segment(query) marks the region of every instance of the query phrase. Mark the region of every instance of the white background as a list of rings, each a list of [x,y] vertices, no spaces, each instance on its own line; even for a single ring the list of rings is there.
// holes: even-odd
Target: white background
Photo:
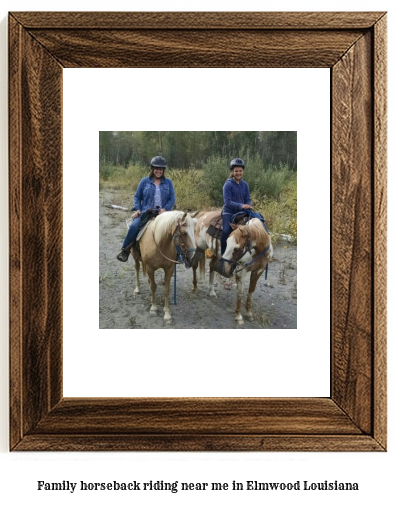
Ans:
[[[255,505],[288,505],[292,502],[308,506],[353,505],[359,502],[363,505],[393,505],[395,501],[394,481],[397,462],[396,435],[396,374],[395,315],[392,304],[396,297],[394,264],[389,264],[389,435],[388,453],[233,453],[191,453],[157,453],[43,453],[17,454],[8,452],[8,347],[7,329],[8,317],[7,262],[7,137],[7,73],[1,72],[0,126],[1,168],[0,172],[1,242],[0,254],[1,280],[0,305],[1,309],[0,368],[1,373],[0,392],[0,497],[4,505],[29,503],[29,505],[86,505],[87,501],[95,502],[96,506],[107,506],[111,501],[120,506],[129,505],[201,505],[217,505],[221,502]],[[68,481],[146,481],[150,480],[224,482],[252,480],[265,481],[318,481],[331,480],[359,482],[360,492],[274,493],[254,492],[204,492],[172,494],[168,492],[138,493],[74,493],[62,492],[44,493],[36,491],[37,480],[44,480],[51,482]],[[242,4],[216,1],[195,3],[168,1],[124,2],[115,0],[111,4],[99,1],[95,3],[95,10],[243,10],[296,10],[298,6],[295,2],[281,1],[277,2],[247,1]],[[375,2],[345,1],[321,2],[321,10],[389,10],[389,48],[396,47],[396,8],[391,1]],[[395,100],[395,56],[389,50],[389,134],[389,167],[396,167],[396,155],[394,139],[396,135]],[[6,42],[7,36],[6,10],[33,10],[31,2],[6,0],[0,23],[2,71],[6,68],[7,56]],[[389,217],[396,216],[395,174],[389,171]],[[86,0],[72,1],[57,4],[58,10],[93,10]],[[34,5],[36,10],[54,10],[54,3],[46,1],[37,1]],[[319,2],[300,1],[299,8],[303,10],[318,10]],[[391,238],[388,249],[393,252],[396,245]]]
[[[231,85],[237,69],[65,69],[63,73],[64,93],[64,344],[64,396],[271,396],[275,397],[310,396],[329,396],[330,262],[329,226],[330,220],[330,154],[329,147],[330,125],[330,69],[238,69],[238,86]],[[83,262],[80,245],[98,245],[98,131],[99,130],[153,130],[153,116],[160,118],[155,125],[162,130],[289,130],[298,132],[298,211],[299,233],[298,264],[298,330],[190,330],[187,337],[185,330],[169,329],[153,332],[146,330],[98,330],[98,256]],[[279,275],[270,265],[269,280],[272,284]],[[114,244],[115,255],[121,245]],[[161,71],[161,87],[157,78]],[[313,173],[316,183],[313,189]]]

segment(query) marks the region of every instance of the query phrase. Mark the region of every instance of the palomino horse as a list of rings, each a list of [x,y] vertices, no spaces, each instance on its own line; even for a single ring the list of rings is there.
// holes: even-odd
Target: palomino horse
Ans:
[[[135,294],[140,294],[139,272],[141,260],[144,274],[148,274],[151,291],[151,303],[150,314],[157,314],[157,307],[155,298],[156,286],[154,275],[155,271],[161,268],[164,270],[164,319],[166,323],[171,323],[171,317],[169,307],[169,286],[175,264],[181,263],[177,259],[177,250],[186,267],[190,267],[193,258],[195,254],[196,248],[194,233],[194,223],[192,217],[187,213],[180,211],[171,211],[169,212],[164,212],[150,222],[139,241],[139,250],[134,246],[132,253],[135,261],[136,283]]]
[[[225,271],[227,275],[234,271],[237,283],[237,300],[235,321],[241,324],[244,322],[241,312],[241,304],[244,288],[244,279],[249,271],[251,274],[247,299],[245,307],[247,313],[246,317],[248,321],[253,321],[252,306],[252,296],[254,292],[259,278],[266,268],[268,263],[272,259],[273,251],[271,240],[261,221],[257,218],[253,218],[245,225],[232,225],[233,231],[227,239],[227,246],[222,259],[225,263]]]

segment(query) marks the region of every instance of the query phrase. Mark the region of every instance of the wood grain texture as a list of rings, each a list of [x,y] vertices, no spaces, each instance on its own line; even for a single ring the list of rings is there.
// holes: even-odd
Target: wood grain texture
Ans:
[[[91,67],[95,68],[108,67],[216,67],[248,67],[252,68],[271,67],[331,67],[362,35],[362,31],[305,31],[225,30],[215,30],[211,31],[193,30],[158,31],[140,30],[70,30],[65,31],[53,30],[30,30],[31,34],[65,67]],[[101,51],[96,51],[99,46]]]
[[[142,435],[149,434],[167,435],[189,434],[193,435],[218,434],[238,435],[249,434],[287,435],[292,434],[306,435],[351,434],[359,435],[363,433],[341,409],[328,399],[294,398],[270,399],[230,398],[225,399],[195,398],[190,399],[174,398],[167,399],[157,398],[135,399],[63,399],[36,427],[33,434],[77,434],[88,433],[92,435],[104,435],[114,433],[131,435],[136,434]]]
[[[332,73],[333,107],[332,130],[333,159],[332,168],[332,309],[333,364],[334,372],[331,397],[369,434],[372,429],[372,350],[373,346],[372,325],[372,221],[372,99],[371,32],[360,39],[334,67]],[[367,399],[367,403],[356,402]]]
[[[55,29],[70,29],[77,28],[85,30],[94,28],[115,29],[152,29],[156,30],[191,29],[213,30],[218,29],[234,30],[245,29],[269,29],[273,30],[320,29],[333,30],[348,29],[361,30],[370,28],[386,13],[382,12],[253,12],[111,12],[13,12],[12,15],[27,29],[36,28]]]
[[[11,273],[12,271],[11,338],[12,377],[14,373],[20,385],[13,380],[11,386],[11,420],[20,419],[23,434],[27,434],[62,396],[62,348],[60,340],[62,335],[62,130],[61,126],[62,68],[27,32],[10,23],[10,47],[18,47],[20,58],[16,58],[11,70],[13,83],[10,89],[10,138],[12,145],[10,153],[10,167],[11,223],[10,236],[12,240]],[[13,357],[19,354],[19,362]]]
[[[22,359],[22,349],[23,345],[22,328],[22,250],[21,183],[22,171],[21,148],[21,131],[22,127],[21,114],[20,80],[22,57],[21,41],[23,28],[10,17],[9,24],[9,94],[10,98],[9,109],[9,212],[10,219],[9,226],[10,311],[10,442],[11,448],[23,438],[22,395],[23,374]]]
[[[307,451],[381,451],[386,449],[386,306],[385,302],[386,158],[385,16],[381,13],[249,13],[248,17],[238,14],[194,14],[195,21],[181,13],[115,13],[12,13],[9,18],[10,56],[10,353],[10,448],[18,451],[53,450],[76,450]],[[184,66],[329,66],[332,70],[332,309],[332,387],[331,398],[269,399],[189,399],[62,399],[62,67],[173,66]],[[229,24],[232,19],[246,30],[240,45]],[[161,36],[164,20],[168,22],[167,41]]]
[[[385,16],[374,25],[374,39],[375,43],[374,62],[374,175],[373,191],[374,205],[373,241],[374,249],[373,254],[374,258],[373,269],[374,309],[374,389],[377,394],[374,401],[374,436],[381,445],[386,446],[387,436],[386,414],[387,410],[387,399],[385,386],[387,382],[387,360],[386,356],[387,346],[386,342],[387,328],[387,302],[386,298],[387,288],[387,199],[387,66],[387,20]]]
[[[115,434],[94,436],[90,434],[74,435],[27,435],[15,449],[17,451],[67,451],[71,452],[94,451],[143,451],[173,452],[177,451],[188,452],[310,452],[314,451],[323,452],[360,452],[379,451],[383,450],[371,436],[344,436],[334,435],[330,436],[304,435],[273,436],[263,435],[161,435],[157,434],[149,435],[126,435],[114,433]]]

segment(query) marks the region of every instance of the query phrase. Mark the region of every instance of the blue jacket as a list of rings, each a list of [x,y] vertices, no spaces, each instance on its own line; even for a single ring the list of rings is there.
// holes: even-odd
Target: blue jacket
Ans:
[[[154,197],[156,185],[154,183],[153,178],[145,177],[140,182],[134,196],[134,204],[133,211],[139,210],[144,212],[154,206]],[[167,178],[161,179],[160,187],[162,207],[167,211],[171,211],[175,201],[175,194],[173,185],[171,180]]]
[[[223,187],[223,198],[224,202],[223,213],[235,213],[242,210],[243,204],[247,204],[251,205],[251,201],[249,189],[248,185],[245,181],[241,179],[239,185],[233,178],[229,178],[225,183]]]

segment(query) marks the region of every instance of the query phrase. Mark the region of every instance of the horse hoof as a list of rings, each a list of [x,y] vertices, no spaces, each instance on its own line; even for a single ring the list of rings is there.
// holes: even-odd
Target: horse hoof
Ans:
[[[165,324],[168,325],[172,323],[172,321],[171,317],[166,319],[165,317],[164,320]]]
[[[157,315],[157,308],[151,308],[150,310],[150,314],[155,315]]]
[[[140,291],[137,287],[134,291],[134,294],[138,295],[139,293],[140,295]]]
[[[211,291],[209,295],[210,297],[217,298],[217,296],[215,292],[216,291]]]
[[[243,325],[244,324],[244,320],[236,320],[236,323],[239,325]]]
[[[250,322],[254,321],[254,317],[251,315],[248,316],[247,314],[246,319],[246,320]]]

